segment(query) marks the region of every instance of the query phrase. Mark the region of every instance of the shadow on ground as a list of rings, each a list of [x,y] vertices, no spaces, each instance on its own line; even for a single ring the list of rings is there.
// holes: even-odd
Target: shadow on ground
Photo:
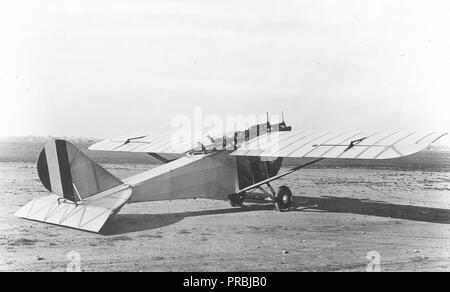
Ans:
[[[424,207],[418,206],[393,204],[385,202],[347,198],[326,196],[320,197],[314,197],[296,196],[294,199],[294,207],[299,211],[317,210],[329,212],[358,214],[409,220],[436,223],[450,224],[450,209],[445,209]]]
[[[295,196],[293,199],[293,207],[295,211],[309,212],[314,211],[321,211],[339,213],[348,213],[392,218],[426,222],[450,224],[450,210],[446,209],[432,208],[408,205],[402,205],[376,201],[327,196],[317,197]],[[257,199],[249,199],[253,204],[241,208],[233,208],[195,211],[175,213],[159,214],[119,214],[101,230],[102,235],[114,235],[156,229],[173,224],[189,217],[225,214],[244,212],[249,212],[271,210],[275,209],[273,205]],[[255,202],[259,202],[259,204],[254,204]]]
[[[178,213],[156,214],[119,214],[115,216],[115,218],[104,227],[101,232],[104,235],[115,235],[140,231],[156,229],[173,224],[182,220],[185,218],[190,217],[213,215],[226,214],[244,212],[250,212],[268,210],[273,210],[274,208],[273,204],[264,204],[259,204],[247,205],[241,208],[235,208],[219,209],[184,212]]]

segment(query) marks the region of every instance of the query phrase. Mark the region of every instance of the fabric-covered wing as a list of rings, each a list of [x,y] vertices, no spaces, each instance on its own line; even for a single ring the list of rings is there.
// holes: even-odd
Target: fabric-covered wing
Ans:
[[[201,139],[197,139],[188,133],[160,132],[155,131],[153,132],[141,132],[120,136],[99,142],[89,147],[90,150],[116,151],[131,152],[153,153],[164,154],[182,154],[197,147],[199,142],[204,143],[209,143],[206,138]]]
[[[230,155],[239,156],[282,157],[289,157],[340,158],[363,159],[384,159],[395,158],[412,154],[422,150],[435,141],[446,134],[441,132],[407,131],[389,131],[367,132],[349,131],[345,132],[321,131],[305,131],[301,132],[278,132],[268,133],[244,143],[235,151]]]

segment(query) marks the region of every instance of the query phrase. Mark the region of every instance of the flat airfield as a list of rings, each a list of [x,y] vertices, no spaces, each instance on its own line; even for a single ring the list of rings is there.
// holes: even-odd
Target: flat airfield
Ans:
[[[13,161],[0,163],[0,271],[64,271],[79,257],[81,271],[365,271],[372,261],[368,255],[379,254],[381,271],[450,271],[450,171],[408,170],[335,167],[304,169],[273,183],[275,187],[284,184],[290,186],[294,194],[294,211],[282,213],[275,211],[272,204],[257,199],[259,195],[253,195],[244,208],[231,208],[226,201],[199,199],[153,202],[126,205],[104,229],[102,235],[16,218],[12,214],[31,199],[47,194],[37,176],[34,162]],[[132,163],[108,163],[102,165],[121,179],[146,170],[154,166]]]

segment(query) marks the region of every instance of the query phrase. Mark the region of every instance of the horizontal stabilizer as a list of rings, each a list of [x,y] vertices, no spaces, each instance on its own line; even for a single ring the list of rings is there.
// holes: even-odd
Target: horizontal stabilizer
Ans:
[[[14,215],[22,218],[34,220],[93,232],[99,232],[106,222],[114,216],[128,200],[131,196],[132,190],[128,185],[123,184],[90,197],[81,203],[76,203],[63,199],[57,195],[51,195],[35,199],[24,206],[15,213]]]

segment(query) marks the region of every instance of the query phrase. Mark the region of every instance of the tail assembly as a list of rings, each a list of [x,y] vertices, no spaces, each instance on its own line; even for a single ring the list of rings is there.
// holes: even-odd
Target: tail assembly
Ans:
[[[74,145],[64,140],[54,140],[46,145],[39,155],[37,166],[39,178],[46,189],[54,194],[35,199],[17,211],[15,215],[19,217],[95,232],[99,232],[105,223],[118,212],[131,196],[132,190],[130,186],[125,184],[93,161]]]

